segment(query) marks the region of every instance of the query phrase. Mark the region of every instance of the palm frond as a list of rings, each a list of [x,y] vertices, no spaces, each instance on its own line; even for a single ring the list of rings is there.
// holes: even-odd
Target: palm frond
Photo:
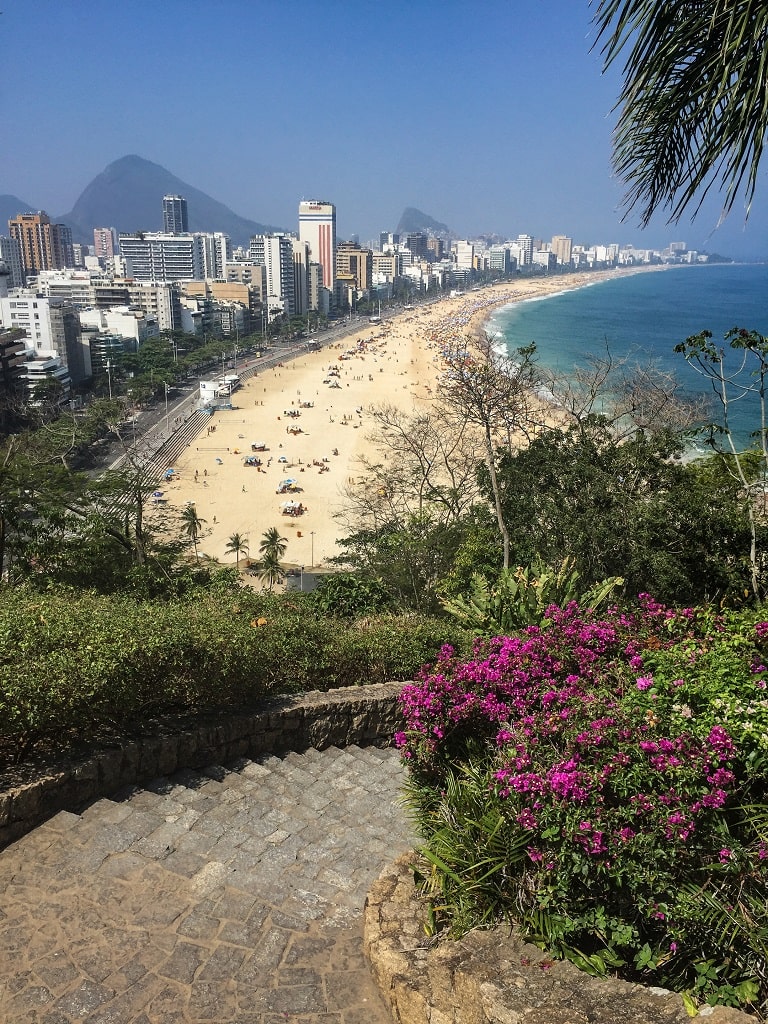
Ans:
[[[724,190],[723,215],[730,210],[742,190],[749,205],[754,194],[768,123],[768,4],[763,0],[703,0],[671,4],[666,0],[600,0],[594,18],[606,70],[624,56],[624,83],[616,109],[620,111],[614,138],[614,168],[629,186],[624,202],[628,213],[637,206],[644,226],[659,207],[667,211],[674,222],[694,203],[694,217],[710,190]]]

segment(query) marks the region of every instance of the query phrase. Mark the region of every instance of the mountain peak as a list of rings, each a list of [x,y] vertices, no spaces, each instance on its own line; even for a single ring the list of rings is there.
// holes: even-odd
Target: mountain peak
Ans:
[[[440,237],[453,237],[447,225],[437,221],[430,216],[413,207],[406,207],[402,214],[396,230],[400,234],[420,231]]]
[[[234,245],[247,245],[251,235],[279,229],[240,217],[225,205],[177,177],[161,165],[135,154],[129,154],[112,162],[85,187],[70,213],[59,218],[71,227],[75,241],[92,242],[93,227],[109,226],[123,232],[162,230],[162,198],[168,194],[181,194],[187,199],[190,231],[222,231],[230,236]]]

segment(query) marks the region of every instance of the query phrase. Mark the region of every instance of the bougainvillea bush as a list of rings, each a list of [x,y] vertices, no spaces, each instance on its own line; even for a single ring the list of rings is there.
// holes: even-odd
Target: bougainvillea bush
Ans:
[[[671,610],[643,595],[635,612],[613,610],[599,618],[573,604],[549,609],[542,625],[476,645],[472,661],[458,660],[450,648],[401,695],[405,726],[396,739],[410,770],[409,796],[424,839],[423,852],[432,869],[425,878],[435,927],[447,926],[454,933],[507,918],[547,949],[596,974],[612,973],[682,991],[689,1003],[718,1002],[764,1011],[768,1003],[768,803],[765,796],[768,777],[768,623],[752,612],[722,615],[706,609]]]

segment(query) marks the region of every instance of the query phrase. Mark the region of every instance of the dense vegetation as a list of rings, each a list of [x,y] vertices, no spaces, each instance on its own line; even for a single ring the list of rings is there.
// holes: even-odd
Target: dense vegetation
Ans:
[[[562,609],[551,605],[540,626],[478,644],[469,662],[446,647],[437,663],[401,694],[406,727],[397,738],[411,771],[410,799],[425,839],[423,852],[432,869],[425,878],[435,928],[446,926],[454,933],[504,919],[516,922],[526,936],[595,975],[618,971],[625,977],[687,992],[690,1006],[701,1000],[765,1009],[768,1004],[768,914],[764,898],[768,852],[768,701],[765,697],[768,654],[768,623],[756,612],[718,614],[706,608],[670,610],[643,594],[639,608],[600,616],[574,602]]]
[[[162,713],[199,711],[249,704],[269,695],[410,678],[457,633],[445,623],[414,615],[385,615],[358,621],[340,630],[338,620],[318,613],[309,595],[271,597],[237,587],[224,575],[216,584],[191,590],[185,597],[170,600],[66,591],[42,594],[27,586],[4,591],[0,614],[0,762],[18,761],[32,752],[85,747],[108,736],[140,730],[147,719]]]

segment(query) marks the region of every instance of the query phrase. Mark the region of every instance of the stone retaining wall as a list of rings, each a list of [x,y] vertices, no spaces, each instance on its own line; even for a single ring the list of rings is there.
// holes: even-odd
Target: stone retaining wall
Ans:
[[[398,725],[396,700],[403,683],[389,683],[314,692],[269,701],[251,709],[223,710],[216,714],[157,720],[150,734],[131,739],[117,747],[100,750],[83,759],[41,768],[21,768],[18,775],[24,779],[0,789],[0,849],[62,810],[75,811],[91,801],[108,796],[127,785],[138,784],[183,768],[196,768],[274,753],[357,744],[387,746]]]
[[[378,987],[397,1024],[606,1024],[691,1024],[681,998],[673,993],[611,979],[590,978],[568,962],[552,962],[540,949],[524,942],[508,928],[469,932],[461,941],[430,941],[425,932],[426,908],[415,892],[411,866],[416,856],[412,853],[398,860],[380,876],[369,894],[365,909],[364,944]],[[699,1015],[710,1024],[755,1024],[755,1019],[731,1008],[706,1008]]]

